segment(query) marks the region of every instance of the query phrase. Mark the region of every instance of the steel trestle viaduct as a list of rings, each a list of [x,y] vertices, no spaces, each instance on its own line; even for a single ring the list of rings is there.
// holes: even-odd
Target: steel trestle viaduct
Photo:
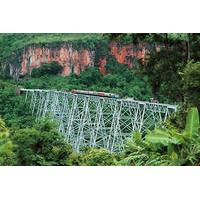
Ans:
[[[94,147],[100,147],[108,149],[111,152],[120,151],[124,151],[125,139],[130,137],[132,132],[135,131],[143,132],[147,129],[151,129],[155,128],[157,124],[166,120],[169,115],[176,110],[176,106],[167,104],[153,103],[142,101],[119,99],[103,97],[78,94],[73,94],[69,92],[64,92],[52,90],[28,89],[21,89],[21,91],[26,93],[26,101],[30,101],[30,107],[32,111],[32,114],[36,116],[36,119],[50,115],[59,122],[59,131],[63,134],[65,138],[73,147],[75,151],[79,151],[81,147],[87,146]]]

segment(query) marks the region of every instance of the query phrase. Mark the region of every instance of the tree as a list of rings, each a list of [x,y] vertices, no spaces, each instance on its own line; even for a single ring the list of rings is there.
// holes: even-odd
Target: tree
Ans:
[[[65,141],[63,136],[57,131],[57,124],[46,119],[40,122],[36,125],[31,128],[28,128],[16,130],[13,134],[12,139],[15,145],[16,145],[15,150],[17,157],[18,161],[18,165],[42,165],[40,166],[47,165],[67,165],[69,156],[72,152],[71,146]]]
[[[9,127],[14,126],[23,127],[27,126],[31,126],[33,121],[33,116],[32,118],[31,112],[28,105],[26,104],[25,104],[24,100],[25,100],[23,95],[18,95],[16,94],[17,86],[0,80],[0,114],[5,121],[7,126]]]
[[[169,100],[175,102],[180,101],[182,100],[181,85],[181,78],[179,72],[183,67],[185,61],[184,60],[185,58],[183,54],[179,50],[177,46],[176,48],[162,49],[158,52],[153,52],[153,50],[150,54],[150,57],[146,63],[145,65],[141,65],[141,73],[142,73],[148,76],[149,83],[151,84],[153,95],[160,100],[162,96],[167,96]]]
[[[15,163],[15,154],[13,152],[13,144],[9,137],[9,131],[6,127],[4,122],[0,117],[0,165],[14,165]]]
[[[82,156],[83,161],[83,165],[90,166],[109,166],[114,165],[116,164],[116,160],[113,154],[109,153],[106,149],[102,149],[90,148],[86,150]]]
[[[181,73],[182,79],[183,89],[184,99],[188,106],[196,106],[200,111],[200,62],[194,62],[190,61],[185,67],[182,74]]]
[[[50,62],[52,63],[47,63],[42,65],[38,68],[34,68],[32,71],[31,75],[33,76],[31,77],[40,77],[46,75],[56,75],[60,73],[61,73],[62,69],[63,69],[62,66],[61,66],[56,62]]]
[[[96,84],[101,81],[102,77],[103,77],[101,73],[99,71],[97,67],[91,67],[81,73],[78,78],[79,85],[80,84],[84,84],[82,85],[90,86],[94,84]]]

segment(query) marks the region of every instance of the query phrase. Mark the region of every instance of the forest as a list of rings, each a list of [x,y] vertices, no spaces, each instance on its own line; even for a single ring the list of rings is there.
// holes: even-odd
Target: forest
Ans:
[[[200,34],[192,33],[143,33],[69,34],[27,34],[11,34],[0,34],[0,165],[9,166],[183,166],[200,166],[200,122],[199,118],[200,104]],[[177,105],[178,109],[168,119],[153,130],[146,130],[145,135],[137,131],[130,134],[130,138],[127,139],[124,152],[116,152],[112,153],[103,148],[87,147],[83,148],[79,152],[75,152],[72,147],[58,130],[58,123],[50,118],[42,118],[37,122],[29,107],[29,104],[24,102],[24,95],[19,95],[16,90],[20,87],[28,89],[47,89],[64,91],[65,90],[70,91],[74,89],[97,91],[102,91],[112,93],[119,94],[121,98],[133,97],[137,100],[148,101],[153,98],[159,102]],[[96,55],[93,66],[84,70],[78,75],[73,73],[66,77],[60,75],[63,68],[58,62],[45,63],[38,67],[33,69],[31,74],[24,74],[18,78],[12,77],[9,73],[9,63],[15,63],[12,65],[20,67],[20,63],[19,59],[14,62],[12,56],[16,57],[29,45],[51,46],[55,47],[63,42],[68,43],[72,43],[77,50],[84,48],[96,50]],[[109,45],[112,41],[122,45],[130,44],[135,45],[141,43],[149,44],[149,46],[159,45],[159,51],[149,51],[144,59],[133,59],[134,65],[131,69],[124,63],[119,63],[111,54]],[[107,73],[105,75],[100,72],[98,66],[98,62],[101,57],[105,57],[107,61],[106,66]]]

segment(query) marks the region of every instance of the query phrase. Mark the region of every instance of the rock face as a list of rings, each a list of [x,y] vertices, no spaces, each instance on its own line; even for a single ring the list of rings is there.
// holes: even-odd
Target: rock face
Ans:
[[[21,74],[26,74],[27,72],[31,73],[32,69],[38,67],[42,64],[47,63],[54,61],[58,62],[63,68],[62,75],[64,76],[68,76],[72,73],[78,74],[82,71],[91,66],[94,66],[94,51],[90,51],[85,49],[83,49],[79,51],[75,50],[70,45],[68,46],[63,46],[59,48],[55,49],[45,47],[30,47],[26,50],[23,52],[21,62]]]
[[[106,58],[100,58],[98,65],[99,63],[99,71],[102,73],[100,74],[106,75],[107,74],[106,71],[106,66],[107,62]]]
[[[137,45],[130,44],[121,46],[120,45],[116,43],[112,43],[110,47],[111,49],[111,54],[115,57],[118,62],[122,64],[126,64],[129,68],[132,68],[133,66],[133,59],[141,59],[144,63],[145,56],[149,51],[147,45],[145,44],[141,44],[141,43]]]
[[[99,69],[99,70],[103,75],[107,75],[106,66],[108,62],[106,57],[101,57],[96,60],[95,56],[98,51],[98,48],[91,49],[81,48],[78,50],[76,49],[70,44],[63,43],[54,47],[44,46],[46,47],[37,46],[37,47],[33,45],[26,48],[15,58],[11,59],[13,63],[9,63],[10,75],[16,77],[16,74],[20,74],[23,75],[27,73],[31,74],[33,68],[39,68],[42,64],[46,63],[50,63],[53,61],[57,62],[63,67],[62,76],[68,76],[73,73],[78,75],[81,72],[88,68],[96,65]],[[143,63],[146,56],[152,48],[149,47],[149,45],[142,43],[136,44],[132,44],[122,45],[114,42],[109,45],[108,54],[116,59],[118,63],[127,65],[127,67],[132,68],[134,67],[134,59],[140,59]],[[13,60],[18,60],[20,61],[18,65],[14,64]],[[159,46],[152,47],[157,51],[159,48]]]

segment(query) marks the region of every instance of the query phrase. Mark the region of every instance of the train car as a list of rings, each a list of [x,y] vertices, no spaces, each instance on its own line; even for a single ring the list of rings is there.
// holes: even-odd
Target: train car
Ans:
[[[72,90],[71,92],[74,94],[81,94],[95,96],[105,97],[114,98],[119,98],[119,95],[111,93],[107,93],[103,92],[92,91],[78,90]]]

